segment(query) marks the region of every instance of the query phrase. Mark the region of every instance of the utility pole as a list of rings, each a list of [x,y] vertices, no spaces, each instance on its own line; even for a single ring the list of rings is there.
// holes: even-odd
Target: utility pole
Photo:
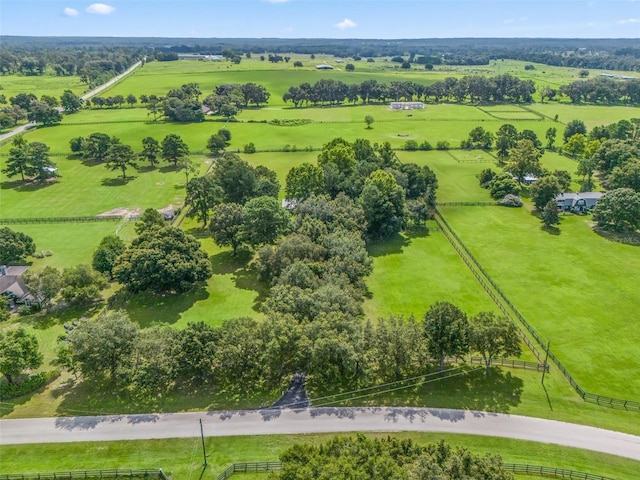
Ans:
[[[200,424],[201,436],[203,451],[203,456],[204,460],[203,467],[206,468],[208,464],[207,459],[205,443],[203,431],[203,428],[202,419],[199,420]]]
[[[548,366],[547,359],[548,361],[549,351],[550,341],[549,339],[546,350],[546,355],[543,367],[543,372],[542,376],[541,383],[544,384],[545,373],[546,373]]]

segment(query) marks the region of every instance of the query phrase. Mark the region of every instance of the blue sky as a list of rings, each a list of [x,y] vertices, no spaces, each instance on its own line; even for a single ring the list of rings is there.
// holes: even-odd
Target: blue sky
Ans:
[[[0,33],[5,35],[73,36],[230,37],[335,38],[403,38],[510,37],[604,38],[640,38],[640,0],[313,0],[99,0],[104,3],[73,0],[0,0]]]

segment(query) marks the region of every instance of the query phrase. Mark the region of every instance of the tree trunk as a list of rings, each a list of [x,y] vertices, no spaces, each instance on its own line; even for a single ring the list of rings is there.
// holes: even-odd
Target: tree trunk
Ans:
[[[439,366],[440,372],[443,372],[444,370],[444,364],[445,360],[444,356],[441,356],[439,360]]]

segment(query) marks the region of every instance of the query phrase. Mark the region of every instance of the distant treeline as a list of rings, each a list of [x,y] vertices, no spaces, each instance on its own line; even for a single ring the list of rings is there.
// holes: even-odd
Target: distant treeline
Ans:
[[[24,45],[20,46],[16,45],[12,46],[3,45],[0,49],[0,75],[19,74],[31,76],[42,75],[48,71],[52,71],[58,76],[80,76],[82,81],[90,85],[97,85],[123,72],[138,60],[144,57],[144,53],[140,48],[122,47],[82,47],[44,48]]]
[[[379,83],[375,80],[367,80],[359,84],[346,84],[342,81],[331,79],[322,79],[312,84],[306,83],[290,87],[283,97],[284,102],[290,101],[297,107],[303,104],[338,104],[347,101],[355,103],[360,99],[363,103],[397,101],[427,100],[431,99],[436,102],[444,100],[454,100],[461,103],[468,98],[471,102],[508,102],[519,103],[532,101],[532,95],[536,90],[532,80],[525,80],[506,74],[494,77],[486,77],[478,75],[466,76],[460,79],[451,77],[428,85],[407,81],[393,81],[388,84]]]
[[[267,53],[329,54],[341,57],[363,57],[404,56],[419,63],[454,65],[486,65],[490,60],[513,59],[550,65],[580,68],[609,69],[628,71],[640,71],[640,47],[631,39],[510,39],[496,38],[383,40],[375,39],[274,39],[134,38],[80,37],[6,37],[0,37],[3,49],[26,48],[30,49],[55,48],[93,48],[112,49],[116,47],[126,47],[143,52],[151,58],[158,52],[218,54],[225,50],[234,50],[237,54],[252,53]]]
[[[573,82],[560,88],[560,92],[570,98],[573,103],[587,103],[608,105],[621,103],[622,104],[640,104],[640,78],[636,79],[618,80],[606,77],[599,77],[591,79]]]

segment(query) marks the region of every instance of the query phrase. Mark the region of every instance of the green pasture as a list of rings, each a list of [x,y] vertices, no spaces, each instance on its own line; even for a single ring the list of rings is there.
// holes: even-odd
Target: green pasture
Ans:
[[[226,122],[209,117],[204,123],[180,124],[152,121],[144,108],[121,108],[84,110],[68,117],[58,126],[37,129],[26,135],[29,140],[45,142],[54,154],[69,153],[69,142],[72,138],[102,132],[115,136],[139,150],[142,138],[151,136],[160,140],[177,129],[192,151],[203,151],[209,137],[224,126],[232,132],[230,151],[242,150],[247,143],[253,142],[258,150],[282,149],[286,146],[302,149],[308,147],[319,148],[332,138],[340,136],[348,140],[367,138],[374,142],[389,141],[394,148],[402,148],[406,140],[428,141],[434,146],[439,141],[448,141],[452,147],[457,147],[473,128],[480,126],[494,133],[505,123],[512,123],[518,130],[531,129],[543,140],[548,128],[555,126],[558,130],[557,144],[561,145],[563,125],[549,120],[534,120],[537,116],[527,109],[507,111],[450,104],[427,105],[425,109],[410,113],[390,111],[386,106],[378,105],[306,108],[278,108],[246,109],[238,115],[238,122]],[[583,108],[589,114],[585,122],[593,124],[606,124],[639,115],[640,109],[628,107],[583,107],[564,105],[553,105],[562,108],[564,121],[580,117]],[[535,104],[530,109],[543,115],[552,116],[554,112],[549,104]],[[277,125],[269,122],[278,119],[311,121],[300,125]],[[364,121],[365,115],[373,115],[374,121],[371,129],[366,128]],[[11,145],[0,147],[0,153],[6,154]]]
[[[543,337],[551,341],[551,348],[584,389],[597,394],[626,399],[636,399],[640,393],[640,382],[637,375],[639,332],[631,319],[640,306],[637,290],[637,273],[640,268],[640,258],[637,247],[610,242],[592,231],[589,216],[563,215],[558,230],[550,231],[540,229],[540,220],[527,209],[469,208],[444,207],[441,211],[467,246],[523,315]]]
[[[150,208],[163,208],[170,204],[180,205],[184,202],[185,191],[184,187],[185,177],[183,173],[174,169],[173,165],[165,163],[154,169],[140,162],[140,170],[127,169],[127,178],[124,182],[119,171],[113,171],[106,168],[104,164],[97,164],[63,156],[56,156],[51,159],[56,163],[61,176],[56,183],[47,185],[24,183],[17,176],[10,179],[3,175],[0,178],[0,194],[2,198],[2,207],[0,207],[0,218],[31,217],[59,217],[90,216],[108,212],[115,208],[141,209]],[[208,159],[201,157],[194,157],[202,173],[206,170]]]
[[[0,76],[1,94],[5,95],[7,101],[18,94],[23,93],[33,93],[39,98],[43,95],[48,95],[59,98],[65,90],[70,90],[78,95],[82,95],[88,91],[87,85],[81,81],[79,76],[56,76],[52,74],[48,74],[40,76],[14,75],[4,75]]]
[[[202,448],[200,438],[133,441],[93,442],[62,444],[12,445],[3,447],[3,473],[67,471],[71,470],[125,468],[161,468],[175,479],[196,478],[202,473]],[[612,477],[621,480],[632,480],[640,476],[640,462],[600,453],[548,444],[494,437],[417,432],[398,432],[390,435],[404,439],[410,439],[419,444],[437,442],[443,439],[454,446],[463,446],[476,454],[496,453],[501,455],[505,463],[523,463],[556,467]],[[205,442],[208,466],[204,478],[212,478],[234,462],[277,461],[282,452],[296,443],[317,443],[329,441],[335,434],[298,434],[294,435],[245,436],[241,437],[206,437]],[[269,479],[269,474],[236,475],[241,480]],[[388,433],[366,433],[367,436],[387,437]],[[38,467],[34,467],[33,458],[38,458]],[[355,434],[338,434],[344,436]],[[517,477],[521,480],[528,477]]]
[[[40,270],[47,266],[51,266],[60,269],[81,264],[91,264],[92,256],[94,251],[105,236],[115,234],[119,226],[118,222],[108,222],[65,223],[4,225],[0,223],[2,227],[7,227],[13,230],[22,232],[32,237],[35,243],[38,252],[50,251],[53,255],[39,259],[33,258],[31,269]]]
[[[530,109],[552,119],[557,115],[560,125],[555,125],[558,130],[558,135],[556,141],[556,145],[562,144],[562,135],[564,128],[562,124],[566,124],[572,120],[576,119],[583,120],[588,130],[596,126],[614,123],[624,119],[636,118],[640,117],[640,107],[624,106],[611,106],[577,105],[561,104],[555,103],[537,103],[529,106]]]
[[[438,231],[420,231],[396,237],[381,243],[377,243],[369,245],[369,253],[373,258],[373,272],[367,280],[369,294],[365,304],[365,315],[372,319],[394,315],[412,315],[420,319],[431,305],[438,301],[451,301],[471,315],[483,310],[494,310],[495,306],[466,266],[459,258],[442,233]]]

